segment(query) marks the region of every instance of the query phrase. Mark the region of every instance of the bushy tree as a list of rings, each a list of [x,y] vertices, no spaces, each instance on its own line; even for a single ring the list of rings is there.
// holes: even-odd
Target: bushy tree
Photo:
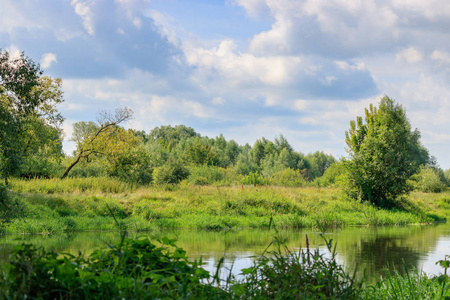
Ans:
[[[154,183],[159,185],[168,184],[177,184],[181,181],[187,178],[190,174],[188,169],[184,165],[182,161],[173,159],[170,159],[167,163],[160,167],[156,168],[153,173]]]
[[[410,180],[411,184],[415,190],[421,191],[427,193],[441,193],[445,186],[445,183],[441,179],[439,175],[438,170],[431,167],[421,166],[420,171],[412,176],[411,176]]]
[[[350,195],[355,198],[369,201],[378,206],[386,206],[391,205],[393,200],[398,196],[410,191],[411,187],[407,183],[407,179],[419,170],[420,165],[428,163],[428,151],[420,144],[420,131],[412,130],[403,107],[385,95],[381,100],[378,109],[371,104],[369,109],[365,109],[365,119],[357,117],[356,121],[351,121],[349,130],[346,134],[347,151],[350,158],[344,162],[347,179],[345,188]]]
[[[44,76],[40,67],[22,53],[18,56],[11,57],[8,52],[0,52],[0,171],[5,179],[5,183],[8,183],[7,177],[19,174],[25,161],[30,157],[37,157],[46,158],[54,154],[61,156],[60,129],[63,119],[56,109],[56,104],[62,102],[61,80]]]

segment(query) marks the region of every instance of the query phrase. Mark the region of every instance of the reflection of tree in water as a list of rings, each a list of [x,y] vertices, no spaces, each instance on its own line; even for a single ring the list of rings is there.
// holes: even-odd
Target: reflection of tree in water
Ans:
[[[435,248],[438,238],[441,233],[434,227],[426,228],[408,228],[397,230],[393,229],[392,231],[375,230],[370,234],[356,238],[352,242],[348,241],[341,249],[340,253],[342,253],[347,267],[351,270],[357,266],[358,273],[362,275],[365,270],[365,273],[377,276],[384,274],[383,270],[388,266],[391,271],[395,268],[401,273],[405,273],[405,265],[409,270],[413,267],[420,271],[421,267],[420,263],[431,249]]]
[[[367,273],[375,275],[380,273],[387,265],[391,270],[396,269],[402,274],[404,271],[404,263],[409,269],[413,267],[417,269],[419,268],[418,264],[421,258],[422,258],[427,254],[404,244],[404,238],[376,237],[375,240],[369,241],[364,241],[361,243],[361,247],[354,257],[354,262],[358,263],[360,270],[365,269]]]

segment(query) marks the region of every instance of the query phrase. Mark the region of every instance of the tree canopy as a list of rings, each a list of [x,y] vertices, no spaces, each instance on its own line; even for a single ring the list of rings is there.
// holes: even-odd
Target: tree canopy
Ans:
[[[44,76],[40,67],[22,53],[17,56],[10,56],[9,51],[2,51],[0,55],[0,172],[8,184],[8,178],[21,170],[27,157],[39,155],[43,158],[56,152],[61,153],[60,137],[61,133],[60,129],[63,119],[56,109],[56,104],[63,102],[63,94],[61,90],[61,79],[55,79]]]
[[[371,105],[365,112],[365,118],[357,117],[356,122],[351,120],[350,129],[346,133],[346,141],[349,160],[344,161],[347,172],[347,179],[346,188],[348,193],[355,198],[369,201],[379,206],[389,205],[394,199],[400,195],[408,192],[411,188],[407,183],[407,179],[419,170],[420,166],[428,163],[429,156],[427,151],[420,142],[420,131],[412,130],[404,108],[386,95],[381,100],[378,108]]]

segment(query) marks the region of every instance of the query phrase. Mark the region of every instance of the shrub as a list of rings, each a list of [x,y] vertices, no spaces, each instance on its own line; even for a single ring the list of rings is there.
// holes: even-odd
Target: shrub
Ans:
[[[224,176],[224,169],[219,167],[213,166],[204,165],[200,166],[194,166],[189,169],[190,174],[187,180],[189,184],[196,185],[202,185],[211,184],[223,180]]]
[[[133,240],[125,239],[120,243],[107,249],[98,249],[86,258],[81,255],[77,256],[66,254],[62,255],[26,244],[16,246],[11,255],[9,263],[2,265],[0,269],[0,299],[146,299],[200,299],[225,298],[225,292],[211,284],[205,284],[204,281],[210,279],[209,272],[199,267],[198,263],[188,261],[184,250],[175,246],[174,240],[163,238],[157,242],[163,246],[157,246],[148,239]]]
[[[242,184],[247,185],[266,185],[268,182],[260,173],[256,172],[252,172],[243,177]]]
[[[153,173],[154,179],[154,183],[159,185],[170,184],[177,184],[181,181],[185,179],[189,176],[189,170],[184,166],[180,160],[169,160],[165,165],[155,168]]]
[[[8,189],[4,184],[0,183],[0,225],[4,222],[8,222],[15,218],[22,216],[24,213],[24,206],[22,202],[16,197],[11,194]]]
[[[412,184],[413,188],[416,190],[428,193],[440,193],[444,189],[445,185],[441,180],[440,176],[438,175],[436,170],[432,168],[426,167],[421,167],[419,173],[415,174],[416,175],[411,176],[409,183]]]
[[[308,239],[306,236],[306,251],[293,252],[290,250],[279,241],[275,241],[276,250],[265,255],[263,254],[255,263],[252,267],[241,270],[245,278],[233,287],[240,299],[357,299],[360,291],[361,284],[357,283],[344,269],[336,260],[336,252],[330,241],[325,241],[331,257],[326,256],[317,249],[313,251],[309,250]]]
[[[289,168],[285,169],[277,172],[272,175],[269,180],[270,184],[279,186],[294,187],[300,187],[305,185],[305,180],[300,172],[300,171]]]
[[[326,187],[331,186],[337,183],[337,179],[344,171],[342,163],[338,162],[334,162],[336,163],[331,164],[325,171],[322,177],[316,178],[314,182],[317,185]]]

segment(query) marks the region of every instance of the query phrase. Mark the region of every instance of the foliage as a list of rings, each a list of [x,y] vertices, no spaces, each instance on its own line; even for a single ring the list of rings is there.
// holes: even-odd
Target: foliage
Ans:
[[[124,181],[142,184],[149,184],[152,180],[152,174],[151,159],[149,153],[144,148],[141,140],[134,135],[132,131],[126,131],[121,128],[116,128],[114,140],[114,146],[113,151],[109,150],[111,145],[107,146],[108,151],[105,151],[105,158],[103,159],[103,163],[106,167],[107,171],[110,176],[116,177]]]
[[[243,175],[247,175],[253,172],[253,173],[258,171],[259,169],[257,165],[250,160],[247,154],[242,153],[238,156],[234,169],[237,174]]]
[[[312,252],[309,248],[309,244],[308,237],[306,237],[306,249],[295,252],[290,251],[285,245],[283,250],[283,244],[279,240],[275,242],[277,249],[261,256],[252,267],[242,270],[244,277],[243,281],[232,287],[232,290],[237,292],[241,298],[246,299],[357,299],[360,291],[360,286],[336,261],[336,251],[332,244],[332,241],[325,240],[327,247],[332,257],[327,257],[317,249]]]
[[[18,198],[11,194],[7,187],[2,183],[0,183],[0,230],[3,222],[9,222],[14,219],[22,217],[24,208],[23,204]]]
[[[419,166],[428,162],[428,151],[420,144],[420,134],[418,130],[412,131],[404,109],[393,100],[386,96],[382,98],[378,109],[371,105],[366,111],[364,124],[362,117],[357,117],[357,121],[351,121],[349,130],[346,135],[347,150],[351,159],[343,161],[347,174],[346,192],[353,198],[370,201],[378,206],[389,206],[397,197],[410,191],[407,180],[410,176],[419,170]]]
[[[269,179],[270,184],[272,185],[290,187],[299,187],[304,186],[306,182],[303,176],[300,172],[300,171],[289,168],[287,168],[273,174]]]
[[[213,165],[215,166],[219,164],[219,158],[215,150],[210,145],[203,143],[200,139],[196,139],[187,149],[187,155],[189,160],[195,164],[200,165],[206,164],[207,165]]]
[[[381,300],[400,299],[408,300],[412,299],[416,300],[429,299],[441,300],[442,299],[448,299],[448,292],[445,288],[445,283],[449,281],[448,275],[445,274],[440,276],[430,277],[425,273],[420,273],[416,270],[410,271],[405,267],[404,275],[401,275],[398,270],[394,270],[393,272],[386,268],[386,276],[382,277],[374,284],[367,285],[362,291],[361,295],[363,299],[377,299]],[[443,297],[445,293],[447,297]]]
[[[189,171],[183,164],[180,160],[169,160],[166,164],[160,167],[155,168],[153,174],[154,179],[154,183],[159,185],[168,184],[177,184],[181,181],[189,177]]]
[[[189,184],[198,185],[203,185],[212,184],[220,181],[224,179],[225,175],[225,169],[219,167],[204,165],[200,166],[194,166],[188,169],[190,174],[187,180]]]
[[[323,176],[325,172],[335,161],[334,157],[330,154],[326,154],[322,151],[316,151],[316,152],[308,154],[305,158],[310,161],[311,167],[311,172],[312,178],[317,178]]]
[[[441,180],[440,176],[438,174],[436,169],[429,167],[421,166],[419,173],[412,175],[410,179],[410,182],[414,189],[420,191],[427,193],[438,193],[442,192],[445,187],[445,185]]]
[[[74,130],[72,139],[76,144],[74,159],[67,167],[61,178],[65,178],[69,173],[73,167],[83,160],[87,162],[100,156],[105,156],[111,159],[120,155],[125,151],[130,150],[130,147],[135,147],[140,139],[131,131],[127,131],[117,125],[132,118],[132,110],[127,108],[116,109],[114,114],[103,112],[100,115],[98,124],[92,122],[79,122],[74,124]]]
[[[332,164],[327,168],[322,176],[315,179],[315,181],[314,181],[316,185],[325,187],[332,186],[338,183],[338,178],[345,172],[343,163],[341,162],[335,162]]]
[[[264,185],[268,184],[268,182],[260,173],[256,172],[252,172],[247,175],[246,174],[242,180],[242,184],[247,185],[255,185],[253,186],[260,185]]]
[[[210,284],[204,284],[203,281],[210,279],[209,272],[199,267],[197,262],[189,262],[183,249],[176,247],[174,240],[163,238],[157,241],[162,246],[157,246],[148,239],[131,240],[125,238],[117,245],[112,246],[105,250],[101,249],[95,251],[86,258],[80,254],[76,256],[66,254],[62,255],[26,244],[16,246],[11,254],[10,263],[2,266],[3,271],[1,275],[0,298],[5,299],[29,298],[34,299],[54,299],[58,298],[83,299],[145,299],[171,299],[186,298],[205,299],[215,297],[223,298],[227,293]]]
[[[27,57],[23,53],[16,57],[11,57],[8,52],[0,52],[0,171],[5,178],[5,184],[10,175],[20,175],[20,171],[23,164],[29,156],[42,158],[52,155],[61,156],[60,127],[64,118],[57,112],[55,105],[63,101],[61,87],[62,83],[60,79],[53,79],[49,77],[45,77],[37,64]]]

